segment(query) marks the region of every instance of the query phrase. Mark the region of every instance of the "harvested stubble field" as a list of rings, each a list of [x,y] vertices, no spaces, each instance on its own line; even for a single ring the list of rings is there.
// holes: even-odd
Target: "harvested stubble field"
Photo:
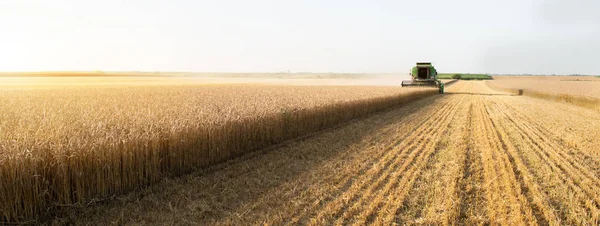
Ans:
[[[155,182],[166,176],[180,175],[242,154],[327,128],[348,120],[437,93],[435,89],[400,89],[396,87],[300,86],[256,85],[144,85],[138,81],[126,86],[84,86],[90,82],[83,79],[80,85],[58,86],[54,83],[43,82],[35,88],[14,86],[0,90],[0,216],[0,222],[42,220],[71,207],[86,205],[116,194],[120,194]]]
[[[187,225],[191,224],[206,225],[307,224],[318,225],[341,224],[365,225],[420,224],[435,225],[442,224],[565,225],[598,225],[600,218],[600,141],[600,114],[596,111],[570,104],[495,91],[482,81],[460,81],[447,88],[447,94],[426,97],[398,108],[346,123],[341,126],[263,150],[180,177],[162,179],[157,184],[83,208],[76,209],[68,216],[53,220],[55,224],[75,223],[96,225],[117,224]]]

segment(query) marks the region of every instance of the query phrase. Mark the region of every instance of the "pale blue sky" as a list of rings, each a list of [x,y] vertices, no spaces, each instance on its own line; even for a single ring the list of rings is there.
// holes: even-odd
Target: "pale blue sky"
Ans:
[[[511,0],[493,1],[471,0],[380,1],[324,0],[285,1],[267,0],[245,1],[123,0],[85,1],[51,0],[0,0],[0,71],[43,70],[107,70],[234,72],[275,72],[279,71],[344,72],[407,72],[415,61],[432,61],[440,71],[463,72],[565,74],[600,74],[600,0]]]

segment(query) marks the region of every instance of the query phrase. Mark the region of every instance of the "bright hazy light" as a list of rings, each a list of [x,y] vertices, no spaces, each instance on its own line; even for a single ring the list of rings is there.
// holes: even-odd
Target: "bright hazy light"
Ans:
[[[127,71],[275,72],[279,71],[306,72],[405,72],[417,61],[432,61],[442,71],[450,72],[599,74],[600,30],[600,1],[594,0],[563,1],[559,0],[520,0],[486,1],[471,0],[385,1],[300,0],[295,1],[259,0],[253,1],[115,0],[93,1],[39,0],[0,0],[0,71],[34,71],[47,70],[92,71],[96,70]]]

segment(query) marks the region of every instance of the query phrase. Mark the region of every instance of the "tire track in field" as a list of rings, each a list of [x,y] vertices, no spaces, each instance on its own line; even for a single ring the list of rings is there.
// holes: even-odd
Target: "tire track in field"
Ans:
[[[462,177],[459,182],[460,188],[460,196],[459,214],[455,220],[461,224],[468,225],[483,224],[487,223],[487,212],[485,208],[486,204],[485,197],[483,196],[484,192],[482,187],[484,178],[483,177],[482,159],[480,154],[475,145],[476,134],[474,128],[474,104],[472,98],[469,110],[469,117],[465,139],[467,145],[465,150],[466,154],[465,163],[463,164]],[[452,224],[451,220],[448,224]]]
[[[448,137],[453,141],[447,148],[450,151],[447,158],[455,159],[456,161],[440,158],[444,163],[436,169],[440,174],[440,178],[448,178],[437,185],[443,190],[443,195],[439,196],[437,203],[441,202],[442,210],[430,207],[426,217],[435,219],[438,218],[435,222],[440,222],[446,225],[456,224],[457,222],[461,222],[460,215],[463,202],[461,196],[465,188],[463,185],[464,180],[470,179],[466,174],[472,165],[470,160],[472,153],[469,153],[469,145],[472,135],[472,120],[473,104],[471,98],[469,98],[468,107],[460,114],[461,118],[456,121],[456,126],[452,127],[452,131]]]
[[[586,224],[585,219],[590,219],[597,222],[600,212],[598,208],[597,192],[595,192],[593,183],[595,178],[582,178],[586,173],[573,168],[567,160],[561,158],[557,151],[566,151],[568,150],[552,144],[554,142],[540,142],[541,137],[525,125],[527,123],[522,120],[511,118],[519,115],[514,112],[507,112],[505,107],[496,104],[498,113],[502,114],[506,119],[502,125],[506,131],[515,131],[507,134],[517,144],[521,146],[524,151],[519,152],[520,158],[526,158],[527,169],[538,178],[538,183],[543,184],[545,190],[556,197],[550,199],[554,204],[551,208],[558,209],[560,214],[560,219],[565,220],[573,224]],[[568,201],[564,194],[574,194]],[[543,172],[551,172],[550,175]]]
[[[422,152],[417,148],[423,145],[418,143],[419,139],[425,134],[431,133],[436,128],[428,126],[437,121],[445,121],[449,116],[441,112],[446,112],[446,110],[435,111],[435,114],[423,125],[418,127],[407,139],[403,140],[400,144],[395,146],[391,151],[385,150],[386,154],[386,158],[381,161],[385,167],[372,168],[364,174],[359,176],[357,180],[358,183],[354,183],[350,189],[345,192],[332,202],[328,203],[318,214],[316,218],[320,221],[332,222],[335,219],[345,219],[341,217],[357,203],[362,203],[365,199],[361,199],[360,194],[365,194],[365,191],[372,191],[382,183],[376,183],[382,181],[394,171],[389,169],[391,163],[395,163],[394,167],[398,167],[398,163],[405,158],[409,158],[405,162],[413,160],[417,154]],[[456,109],[458,100],[451,97],[449,107],[451,112]],[[404,149],[399,147],[405,147]]]
[[[387,170],[392,162],[390,158],[395,158],[400,157],[396,154],[391,156],[390,151],[400,151],[393,149],[403,142],[408,142],[408,145],[413,145],[414,141],[413,136],[426,132],[427,127],[422,125],[439,119],[445,115],[439,114],[433,116],[427,120],[416,119],[423,116],[420,114],[413,114],[414,118],[400,120],[397,124],[401,125],[400,127],[390,130],[389,133],[398,133],[399,130],[404,131],[416,131],[412,133],[405,132],[403,136],[394,142],[386,146],[382,149],[377,150],[377,157],[374,159],[366,159],[370,162],[358,172],[359,178],[353,178],[357,175],[348,175],[341,189],[335,192],[337,194],[329,194],[330,197],[336,197],[331,200],[326,200],[322,202],[315,202],[304,211],[302,215],[295,214],[288,223],[293,224],[305,221],[313,213],[318,213],[323,214],[322,209],[334,208],[339,205],[344,205],[352,202],[345,199],[352,190],[361,185],[365,186],[370,184],[380,177],[373,177],[370,181],[365,178],[370,178],[370,175],[375,175],[382,176]],[[455,106],[456,100],[450,99],[446,99],[440,107],[431,107],[423,110],[435,112],[445,111]],[[319,215],[316,219],[321,219],[324,215]],[[416,102],[414,106],[420,106]]]

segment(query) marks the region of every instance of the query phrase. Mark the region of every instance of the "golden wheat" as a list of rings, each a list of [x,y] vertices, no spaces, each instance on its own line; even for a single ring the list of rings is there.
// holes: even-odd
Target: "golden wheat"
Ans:
[[[39,219],[55,214],[65,206],[83,205],[108,196],[122,193],[154,182],[168,175],[178,175],[237,156],[250,151],[323,129],[347,120],[407,102],[420,97],[434,94],[436,90],[363,87],[316,87],[249,85],[169,86],[86,87],[20,90],[22,89],[0,89],[0,221],[23,221]]]

